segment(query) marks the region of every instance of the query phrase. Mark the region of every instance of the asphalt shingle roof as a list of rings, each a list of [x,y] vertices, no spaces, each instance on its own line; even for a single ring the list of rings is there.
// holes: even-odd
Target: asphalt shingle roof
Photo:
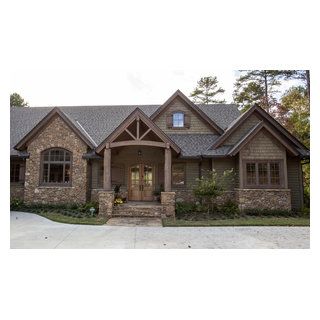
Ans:
[[[116,106],[88,106],[66,107],[59,107],[74,124],[83,132],[88,135],[95,145],[98,145],[119,126],[121,122],[131,114],[138,106],[149,118],[161,105],[118,105]],[[24,108],[12,107],[10,119],[10,149],[11,155],[17,155],[20,153],[12,148],[43,118],[54,108],[52,107],[36,107]],[[212,134],[210,135],[185,134],[181,135],[169,135],[179,146],[182,150],[182,155],[187,156],[195,156],[200,154],[210,147],[211,142],[215,141],[218,136]],[[221,127],[225,128],[240,115],[236,105],[220,104],[212,105],[198,105],[201,110],[210,118]]]

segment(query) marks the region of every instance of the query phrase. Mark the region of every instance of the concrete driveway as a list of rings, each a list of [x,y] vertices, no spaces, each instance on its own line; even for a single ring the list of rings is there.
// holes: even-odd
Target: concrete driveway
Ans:
[[[34,214],[18,212],[11,212],[11,248],[67,248],[71,249],[82,248],[122,248],[126,249],[137,248],[147,248],[154,249],[159,248],[192,249],[237,249],[280,248],[309,248],[310,242],[309,227],[177,227],[139,227],[109,226],[105,225],[101,226],[75,225],[57,223]]]

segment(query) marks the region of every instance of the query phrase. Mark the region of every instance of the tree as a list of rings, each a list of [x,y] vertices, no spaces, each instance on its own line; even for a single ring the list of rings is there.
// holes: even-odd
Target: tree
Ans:
[[[300,86],[293,86],[287,90],[284,94],[281,99],[281,103],[279,109],[280,116],[278,116],[278,121],[282,123],[286,128],[288,130],[308,147],[309,147],[310,143],[310,107],[307,88]]]
[[[28,107],[28,102],[26,102],[18,93],[14,93],[10,95],[10,107]]]
[[[216,96],[224,93],[226,91],[220,87],[218,87],[218,81],[216,76],[210,76],[208,77],[202,77],[197,83],[197,85],[193,92],[190,95],[194,103],[204,104],[215,103],[225,103],[225,100],[217,99]]]
[[[193,189],[194,195],[200,199],[202,204],[204,200],[211,204],[211,210],[213,213],[216,198],[219,196],[233,184],[235,178],[235,174],[233,169],[225,170],[222,175],[218,175],[218,173],[214,170],[209,170],[207,175],[197,179],[197,185]],[[208,212],[210,209],[208,206]]]
[[[282,82],[279,81],[289,76],[290,70],[240,70],[240,75],[235,84],[235,88],[233,94],[233,98],[235,102],[240,104],[243,111],[247,110],[251,106],[255,103],[257,103],[269,113],[271,113],[273,107],[277,107],[277,100],[275,97],[275,93],[278,93],[277,89]]]
[[[282,113],[280,119],[282,124],[295,136],[306,146],[309,148],[310,144],[310,107],[308,85],[307,81],[305,81],[305,87],[301,86],[294,86],[288,89],[284,94],[281,99],[281,105],[280,109]],[[302,167],[303,171],[304,195],[304,201],[306,206],[309,207],[310,203],[310,166],[309,162],[305,162]]]
[[[300,80],[304,83],[306,90],[307,96],[310,102],[310,71],[308,70],[287,70],[286,79],[296,79]]]

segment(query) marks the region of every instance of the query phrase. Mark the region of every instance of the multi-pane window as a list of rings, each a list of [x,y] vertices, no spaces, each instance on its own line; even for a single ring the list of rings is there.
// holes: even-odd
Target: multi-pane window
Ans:
[[[177,128],[184,127],[184,113],[182,112],[175,112],[177,113],[173,113],[173,127]]]
[[[270,162],[270,181],[271,185],[279,185],[280,183],[280,164],[277,162]]]
[[[13,163],[15,162],[11,163],[10,172],[10,182],[19,182],[20,180],[20,163]]]
[[[62,149],[52,149],[45,151],[42,155],[42,184],[56,184],[69,185],[71,181],[71,154],[69,151]]]
[[[180,186],[185,184],[185,165],[183,164],[173,164],[172,167],[172,184],[176,186]]]
[[[283,187],[283,182],[282,175],[283,177],[282,166],[282,161],[247,161],[245,164],[245,176],[244,183],[246,187],[270,188],[274,188]]]
[[[247,184],[250,185],[255,185],[256,183],[256,164],[254,163],[248,163],[246,164],[247,180]]]

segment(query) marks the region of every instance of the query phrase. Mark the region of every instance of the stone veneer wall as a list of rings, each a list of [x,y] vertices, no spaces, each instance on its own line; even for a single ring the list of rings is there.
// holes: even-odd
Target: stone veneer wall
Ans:
[[[161,192],[161,203],[163,207],[163,215],[167,217],[175,217],[175,199],[176,195],[175,192]]]
[[[86,195],[87,163],[85,159],[82,159],[82,155],[87,151],[87,147],[84,143],[69,127],[58,115],[48,125],[48,126],[35,137],[28,146],[27,152],[31,155],[26,161],[25,186],[25,193],[24,198],[26,203],[82,203],[86,202]],[[40,160],[42,151],[50,148],[63,148],[72,152],[72,166],[71,179],[72,187],[40,186]]]
[[[199,200],[194,195],[192,190],[174,190],[176,194],[176,202],[194,202]],[[216,203],[217,205],[221,205],[229,201],[237,202],[236,193],[235,191],[224,191],[221,195],[216,198]]]
[[[236,189],[236,196],[240,211],[241,210],[252,209],[256,209],[280,210],[291,211],[291,193],[290,189]]]
[[[24,200],[24,185],[20,184],[11,184],[10,187],[10,198],[11,200],[15,199]]]

